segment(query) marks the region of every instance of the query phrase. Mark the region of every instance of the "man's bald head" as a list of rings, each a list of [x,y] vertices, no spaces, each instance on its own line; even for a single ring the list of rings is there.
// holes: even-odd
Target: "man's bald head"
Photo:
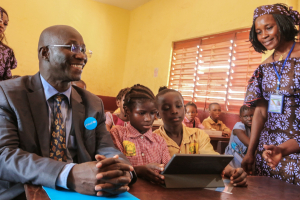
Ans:
[[[41,34],[39,40],[38,46],[38,50],[40,50],[40,48],[45,46],[52,45],[62,44],[68,39],[75,35],[79,36],[82,38],[81,34],[75,29],[72,27],[65,25],[57,25],[46,28]]]

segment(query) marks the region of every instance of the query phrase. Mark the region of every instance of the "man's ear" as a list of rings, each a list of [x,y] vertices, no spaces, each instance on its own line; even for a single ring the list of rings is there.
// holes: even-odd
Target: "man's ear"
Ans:
[[[40,48],[40,52],[38,53],[40,53],[43,60],[49,61],[49,56],[50,58],[49,52],[49,48],[46,46]]]

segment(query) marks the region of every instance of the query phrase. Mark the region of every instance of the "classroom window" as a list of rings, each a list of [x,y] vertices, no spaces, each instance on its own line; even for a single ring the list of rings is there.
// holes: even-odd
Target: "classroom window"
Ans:
[[[249,40],[249,35],[250,29],[243,29],[225,33],[182,41],[174,42],[173,47],[171,67],[170,68],[169,88],[177,90],[181,93],[186,101],[192,101],[196,103],[199,108],[208,109],[208,105],[213,102],[218,102],[222,107],[223,111],[238,113],[240,106],[242,107],[248,81],[257,67],[261,63],[262,55],[254,51]]]

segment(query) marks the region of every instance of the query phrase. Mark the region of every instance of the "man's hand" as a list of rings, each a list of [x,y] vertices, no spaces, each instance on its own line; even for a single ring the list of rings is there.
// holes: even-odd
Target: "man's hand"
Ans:
[[[241,168],[231,168],[230,171],[226,172],[226,167],[222,174],[223,176],[225,175],[229,177],[230,178],[230,182],[234,185],[232,186],[240,186],[244,187],[247,186],[247,173]]]
[[[273,145],[264,145],[264,147],[266,150],[262,153],[262,157],[266,160],[267,164],[274,170],[280,161],[282,157],[282,152],[281,148]]]
[[[80,164],[74,165],[70,172],[68,177],[67,180],[67,187],[70,189],[82,194],[92,195],[96,195],[95,186],[97,182],[96,176],[98,172],[98,168],[97,170],[96,165],[97,162],[93,161],[95,162],[88,162]]]
[[[98,155],[97,154],[96,159],[99,162],[96,164],[96,168],[98,168],[98,173],[96,176],[97,181],[98,179],[98,183],[94,188],[97,192],[97,196],[110,196],[119,194],[125,192],[129,190],[128,184],[131,182],[131,178],[130,171],[133,171],[133,167],[125,163],[118,159],[118,155],[117,155],[112,158],[105,158],[103,155],[102,157]]]
[[[136,172],[138,176],[156,184],[164,184],[164,176],[158,173],[158,172],[162,172],[164,169],[164,164],[152,163],[149,164],[141,166],[138,166],[134,167]]]
[[[248,153],[246,153],[246,154],[242,161],[241,166],[246,173],[251,175],[252,173],[252,168],[254,161],[254,156]]]

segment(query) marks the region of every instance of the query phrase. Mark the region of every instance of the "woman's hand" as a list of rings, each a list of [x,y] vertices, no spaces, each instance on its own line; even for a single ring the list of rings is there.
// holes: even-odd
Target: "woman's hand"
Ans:
[[[282,149],[279,147],[272,145],[264,145],[265,150],[266,149],[262,154],[262,156],[266,161],[268,165],[269,166],[274,170],[280,161],[282,157]]]
[[[138,166],[134,167],[134,168],[138,176],[139,177],[143,178],[153,183],[158,184],[164,184],[164,176],[160,174],[164,169],[164,164],[152,163],[149,164],[141,166]]]
[[[252,167],[254,163],[254,155],[253,155],[249,153],[247,153],[243,159],[241,165],[241,166],[246,173],[250,175],[252,175],[252,169],[253,171]]]

